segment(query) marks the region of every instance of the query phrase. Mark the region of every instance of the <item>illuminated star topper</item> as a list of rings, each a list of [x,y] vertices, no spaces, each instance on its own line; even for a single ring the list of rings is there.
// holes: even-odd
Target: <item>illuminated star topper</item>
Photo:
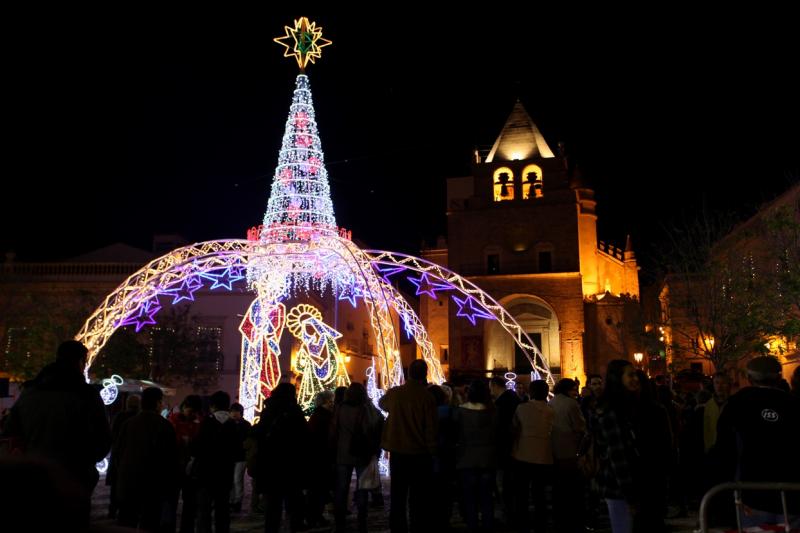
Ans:
[[[321,58],[321,48],[330,45],[332,41],[322,38],[322,27],[317,27],[315,22],[310,22],[307,17],[302,17],[294,21],[294,27],[285,26],[286,35],[274,39],[275,42],[285,47],[284,57],[289,57],[294,56],[302,72],[310,60],[313,65],[315,59]]]

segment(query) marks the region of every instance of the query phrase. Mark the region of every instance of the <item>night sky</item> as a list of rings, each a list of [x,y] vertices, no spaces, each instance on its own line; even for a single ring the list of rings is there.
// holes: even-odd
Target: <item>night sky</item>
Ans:
[[[309,72],[338,223],[370,246],[417,254],[423,238],[429,243],[445,231],[445,177],[468,175],[472,148],[491,146],[518,97],[554,148],[564,140],[597,192],[601,239],[622,245],[628,232],[641,256],[649,254],[664,222],[705,204],[744,215],[789,187],[800,175],[800,106],[796,82],[798,59],[794,33],[773,20],[742,22],[640,16],[640,23],[599,23],[590,16],[519,19],[517,14],[420,19],[420,13],[401,12],[374,21],[366,14],[346,17],[311,13],[207,16],[202,20],[149,17],[140,21],[119,17],[102,23],[31,23],[7,53],[5,111],[6,133],[0,249],[16,251],[18,261],[64,259],[119,241],[149,249],[153,233],[180,233],[191,241],[240,237],[263,217],[297,68],[272,40],[296,14],[316,20],[333,43]]]

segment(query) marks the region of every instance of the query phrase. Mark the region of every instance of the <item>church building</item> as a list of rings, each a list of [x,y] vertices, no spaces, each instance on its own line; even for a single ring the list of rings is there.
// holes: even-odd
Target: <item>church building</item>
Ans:
[[[555,377],[580,377],[582,384],[587,373],[603,373],[607,361],[616,358],[632,359],[639,350],[639,292],[638,267],[629,237],[623,249],[597,239],[597,204],[594,193],[561,153],[554,152],[521,103],[517,102],[489,153],[484,158],[477,151],[470,176],[447,179],[447,236],[433,248],[423,250],[422,256],[463,275],[503,305],[537,345]],[[456,320],[454,306],[446,300],[421,296],[420,314],[450,376],[513,372],[521,376],[531,373],[529,361],[497,321],[478,322],[475,326],[464,320]]]

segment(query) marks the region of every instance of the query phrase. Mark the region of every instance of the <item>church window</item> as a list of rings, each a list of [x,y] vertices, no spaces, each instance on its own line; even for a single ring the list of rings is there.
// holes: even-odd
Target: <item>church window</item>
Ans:
[[[509,167],[501,167],[494,171],[493,178],[493,197],[495,202],[499,202],[514,199],[514,178],[513,173]]]
[[[527,165],[523,171],[522,178],[522,199],[526,200],[532,197],[537,198],[543,198],[543,188],[542,169],[537,165]]]
[[[487,274],[500,274],[500,254],[489,254],[485,257],[487,257]]]
[[[538,251],[538,264],[540,273],[547,273],[552,272],[552,256],[550,251]]]

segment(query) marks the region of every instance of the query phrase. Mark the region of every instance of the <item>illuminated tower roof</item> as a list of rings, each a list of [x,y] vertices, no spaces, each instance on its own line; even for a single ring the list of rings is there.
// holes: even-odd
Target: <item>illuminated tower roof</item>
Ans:
[[[486,159],[487,163],[503,161],[526,160],[537,157],[553,159],[554,155],[538,128],[532,120],[521,103],[518,100]]]

